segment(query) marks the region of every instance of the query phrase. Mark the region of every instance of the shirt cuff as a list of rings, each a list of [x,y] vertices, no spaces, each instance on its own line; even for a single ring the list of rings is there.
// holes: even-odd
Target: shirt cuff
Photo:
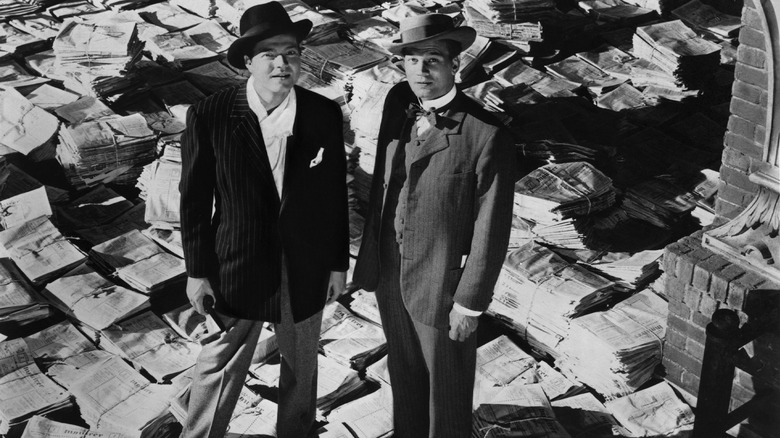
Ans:
[[[454,303],[453,308],[455,310],[459,313],[466,316],[472,317],[476,317],[481,316],[483,312],[479,311],[475,311],[464,307],[458,303]]]

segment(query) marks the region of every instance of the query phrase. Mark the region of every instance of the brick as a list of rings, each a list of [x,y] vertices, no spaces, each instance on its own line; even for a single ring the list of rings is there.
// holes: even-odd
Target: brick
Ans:
[[[676,263],[677,253],[669,248],[672,246],[677,244],[671,244],[666,247],[662,259],[662,263],[660,267],[663,271],[674,275],[674,270]]]
[[[739,384],[737,384],[732,386],[732,400],[738,400],[739,404],[743,404],[751,399],[756,393],[746,388]]]
[[[680,255],[677,259],[677,263],[673,274],[681,285],[685,285],[690,284],[691,280],[692,280],[693,270],[696,264],[699,260],[695,256],[695,251],[688,252],[690,253]]]
[[[737,63],[735,70],[735,78],[745,83],[766,89],[768,82],[768,78],[767,71],[764,69],[753,67],[746,64]],[[762,118],[747,117],[746,114],[739,112],[734,112],[737,114],[751,120],[765,120]],[[738,98],[732,98],[732,106],[735,99],[742,100]]]
[[[716,300],[723,302],[726,301],[728,291],[729,283],[735,280],[745,274],[745,270],[737,265],[730,264],[722,269],[714,272],[711,277],[710,292]]]
[[[766,48],[764,33],[761,31],[750,27],[746,27],[741,30],[739,37],[740,44],[763,50],[767,49]]]
[[[704,333],[706,327],[711,321],[711,315],[706,314],[702,314],[701,312],[696,311],[692,313],[691,321],[693,326],[701,329],[702,333]],[[705,342],[706,335],[702,338],[697,338],[696,341],[703,343]]]
[[[732,113],[744,119],[756,122],[766,120],[767,114],[765,108],[756,103],[752,103],[737,97],[733,97],[730,106]],[[737,72],[741,71],[752,72],[749,67],[738,65]],[[754,138],[751,134],[748,138]]]
[[[723,184],[719,186],[718,192],[718,196],[722,199],[737,205],[746,205],[750,203],[755,196],[755,192],[748,191],[729,184]]]
[[[701,314],[707,315],[711,315],[720,307],[720,303],[718,301],[708,294],[704,294],[701,298],[698,309]]]
[[[677,300],[671,301],[670,299],[669,306],[669,313],[683,320],[689,320],[691,316],[692,309],[683,303],[682,300]]]
[[[760,96],[760,98],[758,104],[764,107],[768,107],[769,97],[769,93],[765,91],[763,91]],[[765,129],[765,123],[759,123],[758,126],[760,126]]]
[[[730,263],[723,258],[714,254],[712,254],[709,258],[697,264],[694,268],[693,279],[692,283],[694,287],[704,290],[709,290],[711,274],[727,266]]]
[[[664,358],[663,364],[665,372],[664,378],[678,385],[682,383],[682,375],[685,370],[678,364],[673,361],[669,360],[665,357]]]
[[[761,17],[757,11],[754,9],[745,8],[743,15],[742,20],[745,27],[761,31],[763,31],[763,21]]]
[[[749,102],[759,104],[761,99],[762,93],[765,93],[765,88],[743,82],[739,80],[734,80],[732,87],[732,93],[733,95]],[[730,124],[729,125],[729,129],[731,129]],[[734,119],[734,116],[730,117]]]
[[[727,127],[729,131],[746,138],[751,139],[755,138],[756,123],[750,120],[744,118],[737,115],[733,115],[729,120]]]
[[[740,46],[738,49],[738,58],[739,62],[744,63],[750,66],[761,69],[766,69],[766,54],[764,50],[762,50],[747,46]]]
[[[743,276],[735,280],[730,283],[726,301],[727,306],[732,309],[738,310],[742,310],[743,304],[748,293],[752,287],[743,280],[744,276]]]
[[[733,219],[739,214],[743,211],[745,206],[741,205],[737,205],[727,201],[717,198],[715,205],[715,211],[717,216],[729,220]]]
[[[746,389],[751,391],[755,391],[753,380],[753,376],[746,372],[736,367],[735,372],[734,384],[739,384]]]
[[[682,333],[676,329],[668,329],[666,333],[665,340],[666,344],[671,345],[678,348],[682,350],[686,348],[686,342],[688,338],[684,333]]]
[[[720,173],[721,179],[727,183],[747,191],[756,191],[757,188],[756,184],[749,180],[747,173],[731,167],[725,164],[721,168]]]
[[[752,157],[737,149],[730,147],[724,147],[722,155],[722,163],[728,165],[728,166],[745,172],[749,172]],[[754,130],[755,126],[753,125],[750,132],[741,133],[735,129],[730,132],[732,132],[746,138],[754,138]],[[738,118],[732,117],[731,120],[738,120]]]
[[[685,289],[683,298],[683,302],[692,309],[698,309],[699,305],[703,292],[702,290],[696,288],[689,285]]]
[[[724,145],[736,149],[749,156],[756,158],[760,158],[764,152],[761,144],[757,144],[752,138],[746,138],[731,132],[726,132],[724,136]]]
[[[689,338],[686,340],[685,349],[686,353],[692,357],[697,359],[702,362],[704,354],[704,344],[700,343]]]
[[[700,385],[700,378],[698,377],[700,373],[700,367],[698,367],[699,372],[694,373],[692,372],[687,372],[682,375],[682,384],[681,386],[687,390],[692,393],[697,393]]]

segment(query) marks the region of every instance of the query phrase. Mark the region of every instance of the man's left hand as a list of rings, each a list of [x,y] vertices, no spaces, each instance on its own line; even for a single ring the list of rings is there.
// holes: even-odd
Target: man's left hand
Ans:
[[[345,293],[346,289],[346,272],[335,271],[331,271],[329,280],[328,289],[328,297],[326,303],[328,305],[334,302]]]
[[[468,316],[459,312],[453,308],[450,312],[449,317],[450,324],[449,337],[454,341],[464,342],[470,335],[476,331],[478,324],[478,316]]]

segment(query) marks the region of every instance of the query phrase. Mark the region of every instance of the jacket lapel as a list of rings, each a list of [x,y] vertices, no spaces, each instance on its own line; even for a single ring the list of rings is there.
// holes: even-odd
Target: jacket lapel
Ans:
[[[465,115],[465,113],[462,109],[461,100],[463,97],[459,91],[455,98],[452,102],[442,113],[437,116],[437,123],[438,133],[432,126],[428,133],[428,137],[421,145],[414,158],[413,164],[448,147],[450,143],[449,135],[459,135]]]
[[[242,85],[237,92],[231,116],[234,121],[234,125],[233,136],[236,141],[237,147],[241,150],[247,150],[250,157],[260,170],[260,176],[265,184],[269,184],[273,189],[273,193],[277,193],[277,200],[278,196],[262,134],[256,114],[250,108],[247,100],[246,85]]]

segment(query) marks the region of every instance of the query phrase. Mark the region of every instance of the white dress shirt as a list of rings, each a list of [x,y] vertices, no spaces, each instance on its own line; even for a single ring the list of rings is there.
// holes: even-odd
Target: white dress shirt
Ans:
[[[286,156],[287,140],[291,135],[297,110],[297,100],[294,87],[279,106],[269,115],[253,85],[253,77],[250,77],[247,83],[247,99],[250,109],[254,112],[258,119],[277,191],[281,199]]]
[[[420,101],[420,105],[424,110],[428,111],[442,108],[447,105],[455,98],[457,91],[455,86],[453,85],[449,92],[435,99]],[[469,309],[455,302],[453,306],[454,310],[464,315],[475,317],[481,315],[482,312]],[[430,128],[430,124],[427,118],[421,117],[416,123],[418,137],[419,136]]]
[[[455,86],[453,85],[449,92],[435,99],[420,101],[420,105],[424,110],[429,111],[442,108],[450,103],[455,98],[457,91]],[[417,132],[418,136],[425,132],[430,128],[430,124],[427,118],[421,117],[417,122]]]

